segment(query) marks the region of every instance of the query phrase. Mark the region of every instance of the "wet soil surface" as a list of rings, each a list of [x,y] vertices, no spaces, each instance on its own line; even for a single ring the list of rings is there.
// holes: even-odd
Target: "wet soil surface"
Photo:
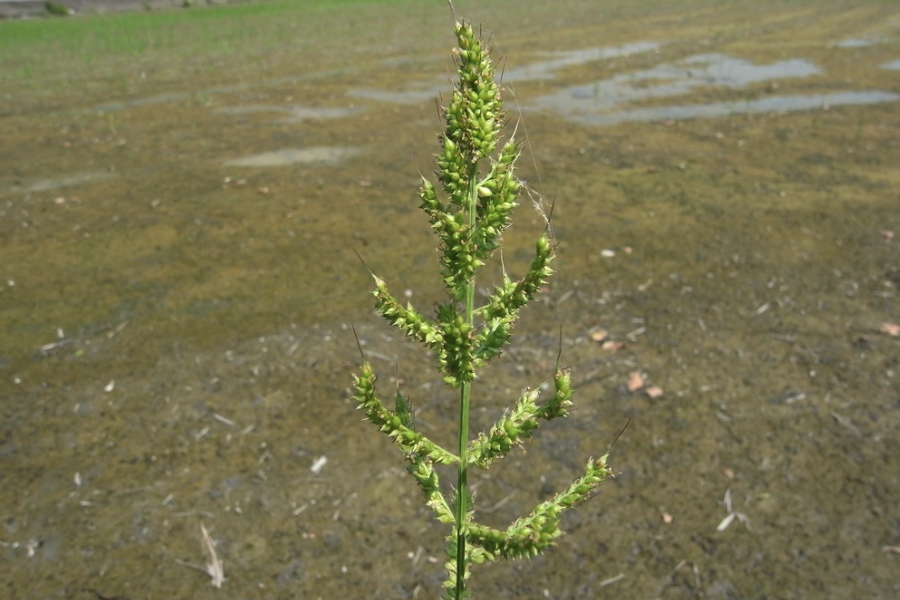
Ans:
[[[0,412],[0,591],[8,598],[437,598],[444,539],[392,444],[362,420],[349,397],[350,373],[359,360],[352,323],[388,394],[399,371],[424,433],[452,446],[456,406],[426,354],[378,320],[370,307],[370,278],[354,251],[397,292],[424,310],[443,299],[433,238],[415,196],[420,173],[429,173],[439,124],[433,97],[449,90],[451,22],[439,6],[350,6],[284,15],[277,22],[295,33],[282,47],[258,51],[267,40],[249,35],[241,56],[215,54],[165,62],[163,54],[122,62],[110,57],[6,88],[0,113]],[[569,483],[589,456],[603,454],[629,418],[610,460],[620,474],[595,499],[568,514],[558,548],[529,562],[479,567],[471,581],[476,598],[895,598],[900,596],[900,340],[890,325],[900,322],[900,174],[897,61],[900,57],[900,10],[883,2],[525,3],[460,4],[457,10],[485,26],[509,75],[509,113],[527,138],[519,173],[553,210],[557,275],[519,323],[513,345],[474,387],[475,426],[487,427],[522,390],[549,378],[560,346],[575,383],[577,408],[569,419],[544,426],[530,446],[474,478],[480,520],[499,527]],[[513,276],[524,271],[543,220],[526,197],[505,240],[504,265]],[[188,563],[205,566],[201,522],[213,539],[227,579],[220,591]],[[496,265],[481,278],[486,290],[500,278]]]

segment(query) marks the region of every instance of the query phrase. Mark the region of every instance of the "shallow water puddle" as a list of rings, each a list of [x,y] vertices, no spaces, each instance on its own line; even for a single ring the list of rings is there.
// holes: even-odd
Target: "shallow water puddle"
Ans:
[[[502,77],[504,83],[553,79],[561,68],[581,65],[589,62],[617,58],[633,54],[657,50],[660,45],[655,42],[637,42],[614,47],[596,47],[570,51],[564,51],[548,53],[551,59],[504,71]],[[448,84],[444,79],[431,83],[418,83],[401,90],[388,90],[377,88],[358,88],[350,90],[347,94],[353,97],[400,105],[411,105],[430,101],[448,90]]]
[[[841,48],[861,48],[873,46],[883,42],[872,39],[860,39],[855,38],[851,39],[847,39],[836,42],[834,47]]]
[[[660,44],[653,42],[635,42],[615,47],[599,47],[568,51],[562,51],[550,53],[551,59],[512,69],[505,71],[502,78],[503,82],[532,81],[552,79],[556,77],[556,72],[565,67],[576,66],[596,61],[618,58],[659,49]]]
[[[359,153],[358,149],[350,148],[318,146],[320,147],[296,148],[287,148],[224,161],[224,166],[255,167],[279,167],[297,164],[306,164],[329,165],[336,164]]]
[[[851,104],[856,105],[895,101],[900,98],[897,94],[879,91],[840,92],[814,95],[782,95],[739,101],[699,104],[688,104],[628,109],[626,105],[646,100],[686,95],[710,88],[741,89],[749,85],[769,81],[805,77],[823,73],[819,67],[804,59],[789,59],[766,65],[757,65],[745,60],[716,53],[693,55],[679,62],[664,64],[638,72],[623,74],[590,84],[569,87],[533,100],[533,106],[551,110],[574,122],[596,125],[608,125],[626,121],[642,121],[726,116],[730,114],[806,110],[813,108]]]
[[[770,96],[756,100],[645,108],[641,108],[604,114],[592,114],[588,112],[570,112],[564,116],[574,122],[592,125],[609,125],[630,121],[680,120],[686,119],[726,117],[732,114],[743,114],[824,109],[834,106],[847,105],[863,105],[900,100],[900,95],[879,91],[869,92],[840,92],[829,94],[789,96]]]
[[[880,65],[880,68],[887,70],[900,70],[900,59],[896,59],[896,60]]]
[[[358,113],[362,109],[354,108],[315,108],[296,105],[279,106],[275,105],[250,105],[220,108],[216,110],[214,114],[237,115],[244,115],[264,113],[281,113],[286,117],[276,121],[280,123],[297,123],[311,119],[330,119],[348,116]]]
[[[43,179],[25,183],[19,183],[11,185],[8,189],[12,192],[25,193],[50,191],[55,189],[99,181],[109,179],[115,176],[113,173],[100,171],[102,172],[92,172],[70,175],[62,177]]]

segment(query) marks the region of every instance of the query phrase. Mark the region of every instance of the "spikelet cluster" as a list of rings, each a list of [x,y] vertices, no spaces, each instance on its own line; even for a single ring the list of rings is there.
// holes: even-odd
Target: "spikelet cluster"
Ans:
[[[440,237],[442,273],[445,284],[455,299],[461,299],[464,287],[499,244],[499,236],[508,225],[521,185],[514,175],[514,164],[519,154],[518,144],[512,138],[503,147],[496,159],[491,156],[498,143],[504,120],[503,102],[494,78],[494,70],[489,56],[468,24],[457,24],[457,72],[459,78],[448,105],[443,111],[446,122],[445,132],[440,136],[441,151],[436,156],[438,179],[448,198],[446,206],[438,197],[435,186],[425,179],[420,190],[421,207],[429,216],[433,228]],[[478,180],[479,164],[485,158],[490,166],[488,176]]]
[[[459,149],[461,157],[471,163],[493,154],[502,126],[503,101],[496,83],[491,59],[469,24],[457,22],[455,31],[458,44],[456,51],[458,82],[446,111],[445,150],[449,141]],[[445,166],[438,160],[443,172]]]
[[[554,544],[555,539],[564,534],[558,526],[564,511],[589,498],[595,488],[613,475],[607,464],[608,454],[598,459],[590,459],[586,464],[584,474],[573,482],[569,487],[549,500],[538,505],[532,513],[515,521],[504,531],[473,523],[468,526],[468,534],[469,540],[483,549],[487,555],[496,558],[517,559],[534,557]]]
[[[458,457],[436,444],[414,429],[411,413],[408,405],[399,392],[396,402],[397,409],[393,411],[387,409],[377,395],[375,383],[377,379],[369,362],[364,362],[358,375],[354,375],[355,392],[354,397],[359,408],[365,412],[366,418],[395,441],[395,442],[405,454],[417,456],[439,464],[452,464],[458,461]]]
[[[571,398],[573,394],[569,372],[564,369],[558,369],[554,378],[555,393],[544,405],[538,405],[539,390],[524,390],[511,412],[507,412],[487,433],[481,432],[470,446],[469,463],[480,468],[487,469],[493,461],[506,455],[514,448],[531,438],[534,432],[540,424],[539,420],[548,420],[566,416],[568,408],[572,405]]]

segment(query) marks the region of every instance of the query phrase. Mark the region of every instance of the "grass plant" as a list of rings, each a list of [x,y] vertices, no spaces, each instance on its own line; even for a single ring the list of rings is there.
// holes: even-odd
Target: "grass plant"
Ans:
[[[46,1],[45,4],[45,9],[47,14],[51,16],[69,16],[70,12],[68,8],[61,4],[50,1]]]
[[[446,539],[447,577],[443,586],[445,600],[469,597],[466,586],[473,565],[499,560],[529,558],[544,552],[562,533],[558,525],[563,512],[591,496],[593,490],[612,475],[605,455],[587,460],[584,471],[571,485],[501,530],[475,522],[475,507],[468,483],[469,469],[485,469],[531,437],[542,422],[567,415],[573,393],[569,372],[557,363],[550,397],[541,400],[540,388],[524,390],[511,408],[488,430],[471,437],[469,429],[473,387],[478,370],[503,352],[520,311],[533,299],[550,276],[555,247],[547,230],[536,240],[534,256],[526,273],[516,281],[505,275],[484,305],[476,306],[476,274],[501,245],[501,234],[510,224],[512,212],[523,185],[514,174],[521,147],[514,134],[504,142],[500,139],[505,119],[503,101],[488,51],[469,23],[455,21],[457,47],[454,51],[458,80],[449,103],[441,111],[446,123],[436,158],[438,186],[424,177],[418,198],[439,240],[441,272],[448,297],[429,318],[409,304],[403,305],[389,292],[386,282],[374,275],[376,308],[389,323],[431,351],[446,385],[458,391],[459,403],[456,451],[441,447],[416,429],[410,402],[398,388],[391,410],[376,392],[376,375],[364,355],[359,372],[354,375],[355,400],[367,419],[393,440],[407,459],[407,468],[423,492],[438,521],[452,527]],[[456,466],[456,486],[452,493],[441,488],[435,465]]]

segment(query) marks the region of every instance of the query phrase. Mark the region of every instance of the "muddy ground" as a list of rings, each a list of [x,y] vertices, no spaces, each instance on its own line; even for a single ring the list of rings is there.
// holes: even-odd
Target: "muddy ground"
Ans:
[[[433,97],[449,90],[451,23],[437,3],[339,7],[279,16],[291,40],[261,53],[266,40],[249,34],[237,53],[165,60],[165,53],[97,61],[4,89],[0,121],[0,411],[0,588],[8,598],[437,598],[444,538],[390,442],[361,420],[349,397],[350,372],[359,361],[353,323],[389,394],[398,369],[424,432],[451,446],[456,408],[425,354],[377,319],[370,308],[370,278],[355,252],[396,291],[424,309],[443,299],[432,235],[415,197],[420,173],[429,173],[439,124]],[[549,377],[562,338],[562,362],[572,368],[577,408],[569,420],[549,424],[524,451],[474,477],[480,520],[501,526],[574,479],[587,456],[603,453],[630,417],[610,459],[621,475],[567,518],[558,548],[529,562],[477,568],[471,590],[480,598],[704,598],[708,599],[897,598],[900,572],[900,342],[889,326],[900,321],[900,230],[899,9],[885,2],[535,2],[459,4],[458,10],[484,26],[508,75],[510,116],[527,138],[519,173],[552,211],[559,256],[552,284],[524,314],[509,352],[494,363],[475,388],[475,425],[488,426],[519,393]],[[512,275],[523,272],[544,221],[526,197],[506,238],[503,262]],[[221,591],[183,561],[204,565],[201,522],[215,541],[227,577]],[[499,278],[496,265],[481,280],[486,289]],[[628,391],[638,372],[645,387]]]

